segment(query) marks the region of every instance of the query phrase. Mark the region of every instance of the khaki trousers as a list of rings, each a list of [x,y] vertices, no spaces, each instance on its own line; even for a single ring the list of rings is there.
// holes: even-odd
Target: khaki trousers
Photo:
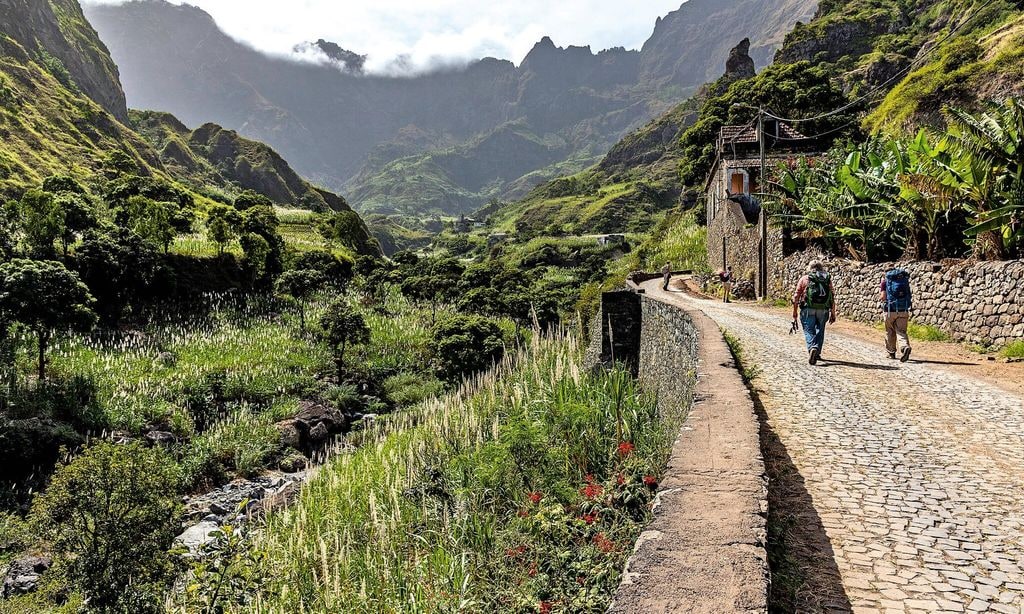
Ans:
[[[728,302],[731,298],[731,294],[733,282],[723,282],[723,300]]]
[[[904,311],[902,312],[886,312],[885,317],[886,345],[887,352],[894,353],[906,347],[910,347],[907,331],[909,320],[909,312]],[[897,339],[899,343],[899,347],[897,349]]]

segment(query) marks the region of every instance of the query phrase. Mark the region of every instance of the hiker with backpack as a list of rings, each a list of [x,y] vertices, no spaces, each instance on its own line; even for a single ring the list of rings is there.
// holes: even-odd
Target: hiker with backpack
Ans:
[[[890,359],[896,359],[898,349],[900,362],[908,362],[911,352],[911,348],[907,332],[912,304],[912,296],[909,273],[904,269],[895,266],[883,276],[880,287],[880,298],[882,305],[886,335],[886,350]]]
[[[671,262],[666,262],[666,264],[662,267],[661,271],[663,279],[663,283],[662,288],[663,291],[668,291],[671,278],[672,269]]]
[[[795,324],[798,318],[803,327],[809,358],[809,364],[815,365],[819,359],[824,342],[826,324],[836,322],[836,315],[834,293],[831,277],[825,270],[821,262],[814,259],[809,265],[806,274],[799,280],[793,298],[793,319]]]
[[[726,270],[720,272],[719,275],[723,290],[723,302],[727,303],[731,303],[731,294],[734,278],[731,266],[727,266]]]

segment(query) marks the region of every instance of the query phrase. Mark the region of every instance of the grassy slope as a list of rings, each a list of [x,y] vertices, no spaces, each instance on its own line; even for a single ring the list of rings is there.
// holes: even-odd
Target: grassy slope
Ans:
[[[161,173],[162,166],[156,154],[143,139],[113,118],[97,104],[57,77],[31,52],[9,37],[0,33],[0,135],[0,195],[15,196],[29,187],[37,186],[45,176],[57,173],[68,173],[88,183],[98,174],[107,153],[120,149],[132,156],[141,165],[152,172]]]

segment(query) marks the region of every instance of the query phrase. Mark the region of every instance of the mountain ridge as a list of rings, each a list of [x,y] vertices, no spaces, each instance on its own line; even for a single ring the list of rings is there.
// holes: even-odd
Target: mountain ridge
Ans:
[[[357,75],[327,65],[301,64],[267,56],[229,39],[203,11],[151,0],[114,6],[89,6],[88,13],[120,65],[132,106],[168,110],[189,123],[205,118],[274,146],[304,174],[332,188],[348,190],[360,209],[456,213],[470,210],[490,199],[522,192],[529,176],[539,180],[595,162],[618,138],[677,103],[705,80],[678,71],[679,58],[695,48],[724,58],[729,49],[705,43],[724,34],[707,25],[748,29],[738,15],[768,12],[789,23],[766,35],[748,31],[727,38],[733,42],[747,36],[759,37],[754,47],[772,46],[796,22],[812,13],[816,3],[809,0],[731,0],[725,3],[692,0],[659,21],[658,34],[648,51],[613,48],[595,53],[587,46],[558,47],[550,37],[541,38],[518,66],[506,60],[484,58],[468,65],[405,78]],[[403,162],[402,168],[423,168],[431,157],[454,145],[471,145],[504,124],[521,120],[530,127],[533,137],[547,143],[560,139],[566,143],[553,165],[539,155],[537,165],[515,178],[485,173],[443,188],[436,199],[420,202],[385,183],[364,180],[381,175],[390,164],[403,157],[422,155],[422,160]],[[401,131],[409,129],[436,136],[437,143],[403,141]],[[517,163],[520,152],[510,151],[495,163]],[[468,184],[491,186],[485,191],[471,189]],[[398,180],[412,183],[419,171]],[[450,183],[439,175],[433,183]]]

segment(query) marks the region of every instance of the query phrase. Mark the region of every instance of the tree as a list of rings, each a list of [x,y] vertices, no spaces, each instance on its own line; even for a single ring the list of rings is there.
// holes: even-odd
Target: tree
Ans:
[[[261,237],[266,243],[268,250],[263,254],[262,247],[258,248],[262,257],[262,278],[269,281],[279,274],[283,269],[285,242],[278,231],[279,221],[273,207],[260,205],[252,207],[243,213],[241,231],[242,235],[251,234]],[[257,243],[249,239],[249,245],[255,248]]]
[[[234,208],[240,211],[245,211],[258,206],[272,207],[273,201],[263,194],[250,190],[243,190],[234,200]]]
[[[131,231],[123,229],[109,232],[87,231],[75,252],[74,265],[81,278],[97,301],[97,310],[106,323],[116,324],[133,301],[141,301],[151,296],[153,284],[161,269],[161,258],[153,247]]]
[[[339,382],[344,378],[344,358],[347,347],[368,343],[370,339],[370,331],[362,315],[355,311],[343,299],[337,299],[330,304],[321,318],[319,326],[321,336],[334,353]]]
[[[37,189],[26,190],[17,206],[17,219],[28,253],[34,257],[44,259],[51,258],[55,255],[54,244],[60,232],[60,221],[53,194]]]
[[[208,209],[206,223],[208,237],[218,245],[218,255],[223,255],[228,243],[236,237],[242,224],[242,216],[235,208],[224,205],[213,205]]]
[[[495,321],[485,317],[474,315],[453,315],[441,319],[433,326],[432,333],[431,350],[437,361],[439,374],[442,379],[451,382],[457,382],[460,378],[489,369],[495,363],[500,360],[504,353],[504,341],[502,332]]]
[[[175,204],[165,201],[155,201],[142,195],[135,195],[128,198],[126,206],[121,210],[123,215],[119,215],[130,230],[146,240],[161,247],[165,253],[169,253],[169,247],[178,232],[178,228],[175,222]]]
[[[57,222],[58,238],[61,244],[63,256],[67,257],[69,247],[81,233],[98,226],[98,220],[92,205],[83,194],[71,191],[61,191],[54,196],[55,215]]]
[[[35,333],[38,343],[38,375],[40,380],[45,379],[46,349],[53,335],[61,331],[71,330],[88,331],[95,325],[96,316],[92,309],[94,299],[76,274],[59,262],[16,259],[0,266],[0,310],[5,318],[23,324]]]
[[[432,258],[421,261],[419,265],[414,268],[415,273],[407,277],[402,281],[401,290],[403,294],[417,301],[428,301],[431,307],[432,321],[436,314],[437,302],[451,300],[456,296],[457,288],[465,268],[456,258]]]
[[[312,250],[300,254],[295,259],[292,265],[293,269],[304,269],[315,270],[323,273],[328,283],[338,289],[343,289],[353,277],[353,270],[354,264],[349,258],[339,258],[327,250]]]
[[[66,569],[73,586],[88,597],[90,608],[100,611],[159,611],[158,600],[173,572],[168,552],[179,526],[180,512],[177,469],[174,461],[158,448],[145,448],[140,443],[120,444],[101,442],[91,446],[69,463],[58,468],[48,488],[37,497],[32,509],[32,519],[42,528]]]
[[[323,215],[319,217],[317,224],[317,230],[328,242],[335,242],[360,253],[369,253],[372,241],[366,228],[358,214],[350,210],[345,210]]]
[[[300,316],[300,330],[305,333],[305,313],[307,300],[323,288],[327,281],[324,275],[318,271],[306,269],[295,269],[283,273],[278,279],[276,285],[277,292],[293,299],[298,305]]]

